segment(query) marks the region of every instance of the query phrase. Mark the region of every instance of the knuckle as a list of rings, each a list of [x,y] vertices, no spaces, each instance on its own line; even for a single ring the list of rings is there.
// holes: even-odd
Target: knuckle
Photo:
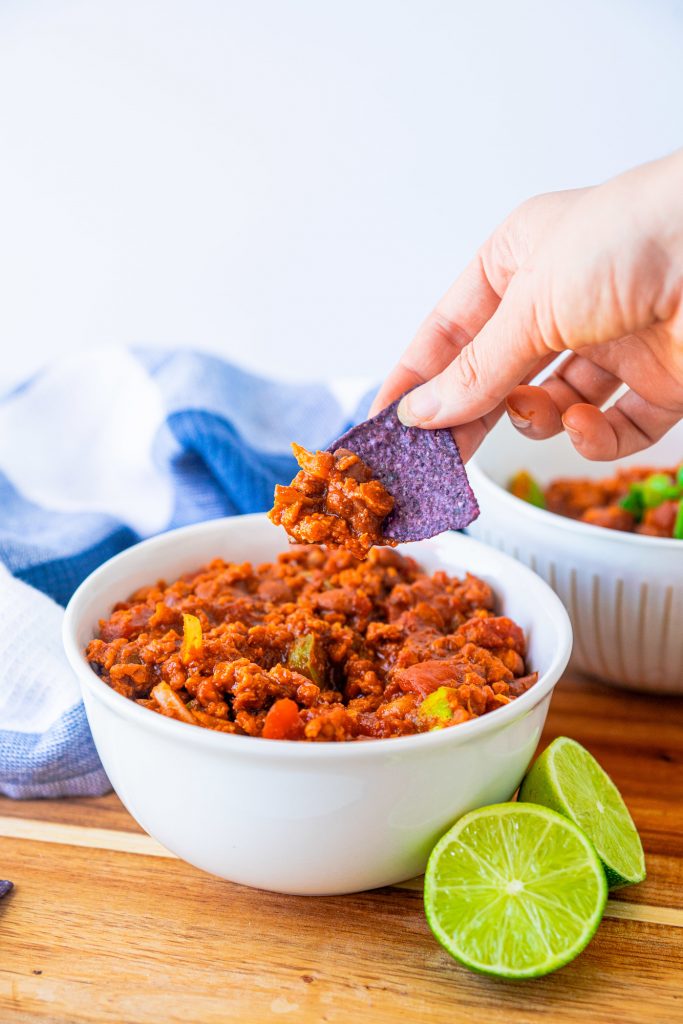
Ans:
[[[478,254],[483,274],[498,298],[502,297],[519,266],[519,258],[515,251],[514,241],[515,235],[514,225],[511,218],[507,219],[494,232]]]
[[[478,359],[473,345],[468,345],[461,352],[454,364],[454,372],[456,379],[456,383],[465,390],[474,390],[478,389],[481,381],[481,373]]]
[[[438,345],[453,349],[457,352],[461,346],[470,341],[470,337],[456,321],[448,317],[441,310],[437,309],[430,314],[426,324],[428,334],[437,341]]]
[[[414,380],[410,386],[414,387],[426,382],[426,378],[413,360],[406,354],[400,358],[398,365],[400,370],[404,376],[407,375],[413,376]]]

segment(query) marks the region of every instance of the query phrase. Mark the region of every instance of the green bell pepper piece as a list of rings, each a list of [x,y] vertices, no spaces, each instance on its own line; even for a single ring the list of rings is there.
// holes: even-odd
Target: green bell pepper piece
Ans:
[[[673,538],[676,539],[683,540],[683,499],[679,502],[679,506],[673,529]]]
[[[322,642],[316,634],[311,633],[300,637],[293,644],[289,652],[287,660],[287,667],[305,676],[319,686],[324,686],[326,671],[326,660]]]
[[[454,709],[457,704],[457,692],[453,687],[441,686],[426,697],[419,706],[417,713],[420,719],[431,722],[430,730],[443,728],[454,718]],[[453,695],[452,702],[448,699]]]
[[[675,499],[679,493],[678,486],[673,484],[668,474],[662,473],[655,473],[645,479],[641,484],[644,507],[648,509],[657,507],[667,500]]]
[[[638,523],[642,520],[645,509],[643,494],[641,484],[635,483],[630,485],[627,494],[619,502],[620,507],[626,510],[632,514]]]

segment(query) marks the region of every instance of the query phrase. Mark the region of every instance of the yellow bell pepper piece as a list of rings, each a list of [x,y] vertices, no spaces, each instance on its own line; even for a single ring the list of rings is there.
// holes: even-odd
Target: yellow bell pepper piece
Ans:
[[[195,615],[183,613],[183,638],[180,655],[182,663],[186,665],[196,657],[201,651],[203,638],[200,620]]]

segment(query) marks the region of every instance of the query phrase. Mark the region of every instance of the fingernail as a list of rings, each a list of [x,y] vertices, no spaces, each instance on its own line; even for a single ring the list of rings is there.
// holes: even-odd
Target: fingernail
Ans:
[[[581,445],[583,441],[583,434],[580,432],[572,428],[563,421],[563,425],[566,433],[568,434],[571,441],[575,446]]]
[[[508,416],[513,425],[520,430],[526,430],[531,426],[532,418],[523,414],[508,401],[506,404]]]
[[[402,399],[397,409],[397,415],[402,424],[406,426],[417,426],[433,418],[439,411],[440,403],[433,384],[430,382],[418,388]]]

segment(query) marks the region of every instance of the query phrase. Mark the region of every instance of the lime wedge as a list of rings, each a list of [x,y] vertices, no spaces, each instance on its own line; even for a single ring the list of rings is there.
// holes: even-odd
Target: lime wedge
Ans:
[[[505,803],[475,810],[464,816],[442,837],[431,854],[425,876],[424,898],[427,920],[435,936],[449,954],[470,969],[503,978],[526,978],[542,976],[566,964],[582,951],[596,931],[606,904],[607,886],[601,863],[587,837],[570,820],[546,808],[531,804]]]
[[[603,863],[610,888],[637,883],[645,878],[646,872],[643,848],[633,820],[616,786],[591,754],[577,742],[566,737],[557,737],[540,756],[522,781],[518,800],[540,804],[553,809],[569,818],[588,835]]]

